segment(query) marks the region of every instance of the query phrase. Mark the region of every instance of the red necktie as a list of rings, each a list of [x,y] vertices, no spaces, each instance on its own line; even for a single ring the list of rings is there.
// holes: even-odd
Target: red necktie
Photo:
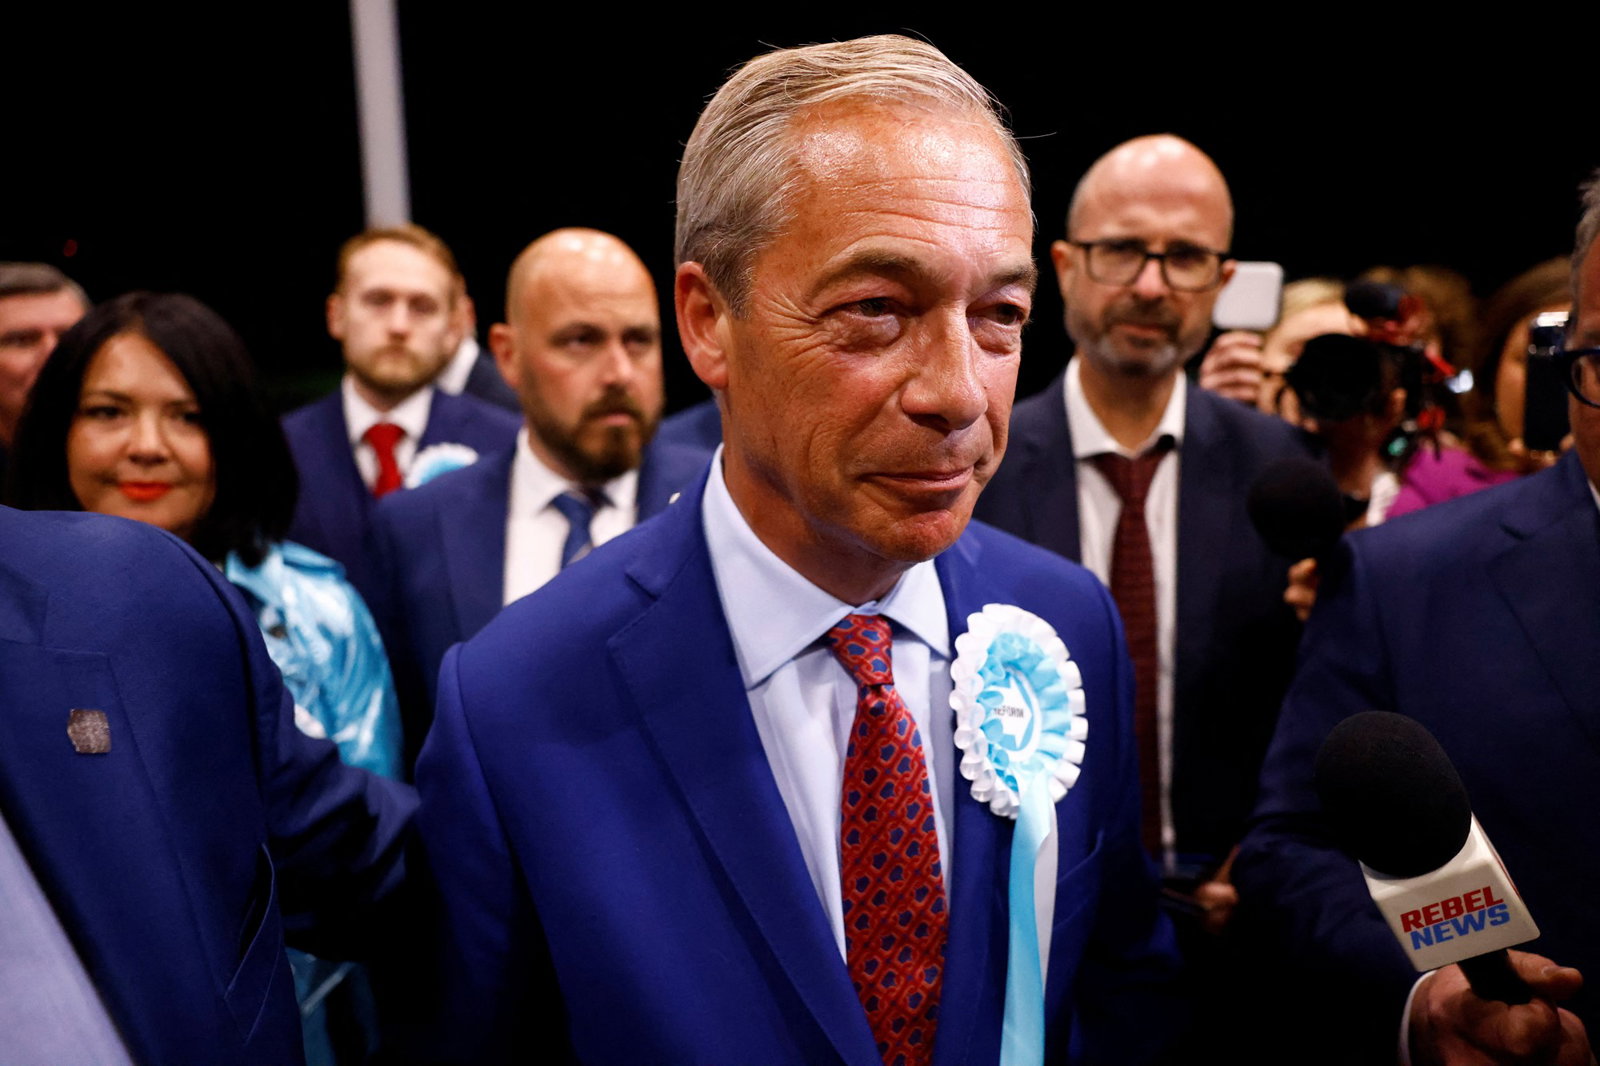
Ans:
[[[1109,586],[1122,618],[1135,679],[1134,704],[1134,727],[1139,756],[1142,806],[1142,838],[1153,857],[1162,855],[1160,767],[1157,715],[1159,672],[1157,611],[1153,560],[1145,514],[1145,501],[1158,464],[1174,443],[1165,436],[1147,451],[1133,459],[1109,453],[1092,457],[1123,503],[1114,536]]]
[[[879,617],[851,613],[826,634],[831,649],[858,685],[857,709],[846,755],[841,812],[841,880],[847,964],[886,1066],[917,1066],[931,1061],[947,932],[947,915],[932,795],[919,731],[894,686],[891,669],[889,621]]]
[[[404,431],[398,424],[379,422],[371,426],[362,437],[372,447],[378,462],[378,474],[373,487],[373,495],[379,498],[402,487],[403,479],[395,454],[396,445],[404,436]]]

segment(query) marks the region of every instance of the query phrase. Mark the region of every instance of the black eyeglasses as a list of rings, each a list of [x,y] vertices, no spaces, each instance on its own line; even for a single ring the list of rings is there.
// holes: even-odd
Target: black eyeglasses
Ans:
[[[1133,239],[1109,239],[1097,241],[1068,241],[1085,252],[1088,273],[1091,279],[1102,284],[1120,286],[1133,284],[1150,259],[1158,260],[1164,283],[1173,291],[1192,292],[1209,291],[1222,281],[1222,266],[1229,253],[1183,242],[1174,242],[1163,252],[1153,252],[1141,241]]]
[[[1581,402],[1592,407],[1600,408],[1600,347],[1564,350],[1556,354],[1555,358],[1561,361],[1564,380],[1570,393]]]

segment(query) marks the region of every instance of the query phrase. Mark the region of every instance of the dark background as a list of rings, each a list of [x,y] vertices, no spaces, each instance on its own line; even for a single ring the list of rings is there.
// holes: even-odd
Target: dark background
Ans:
[[[1327,27],[1261,42],[1275,27],[1172,26],[1150,8],[1052,33],[1019,10],[991,5],[947,16],[861,15],[714,16],[706,11],[641,25],[597,4],[552,17],[542,6],[413,1],[399,5],[414,218],[453,245],[480,308],[480,334],[500,315],[505,267],[524,244],[557,225],[588,225],[615,232],[636,247],[669,293],[675,163],[702,103],[733,66],[770,46],[909,29],[935,42],[1005,102],[1033,166],[1040,261],[1059,232],[1072,185],[1092,159],[1129,135],[1178,132],[1211,153],[1231,181],[1238,209],[1235,254],[1282,261],[1290,278],[1323,272],[1347,277],[1372,264],[1442,263],[1466,272],[1481,296],[1534,262],[1569,251],[1578,183],[1600,163],[1599,83],[1545,54],[1593,30],[1573,26],[1533,47],[1520,28],[1481,33],[1478,54],[1440,48],[1426,30]],[[340,362],[321,320],[338,244],[364,225],[348,6],[331,2],[224,14],[205,8],[117,14],[75,12],[7,33],[5,159],[0,165],[0,258],[50,260],[84,283],[96,299],[139,287],[192,291],[241,330],[283,404],[330,388]],[[1028,338],[1021,393],[1041,388],[1066,354],[1058,299],[1047,281]],[[668,405],[680,408],[702,395],[668,332]]]

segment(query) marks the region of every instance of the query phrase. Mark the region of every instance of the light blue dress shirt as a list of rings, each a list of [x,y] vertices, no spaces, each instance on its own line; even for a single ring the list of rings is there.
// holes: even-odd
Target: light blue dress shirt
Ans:
[[[830,920],[841,955],[845,952],[840,874],[840,810],[845,758],[857,700],[857,686],[822,638],[842,617],[853,612],[886,616],[893,624],[892,666],[896,687],[921,732],[931,787],[938,800],[935,816],[947,896],[953,859],[948,827],[953,818],[956,766],[950,693],[951,640],[942,589],[932,561],[913,565],[885,597],[860,606],[848,604],[817,587],[775,555],[754,533],[725,488],[719,447],[702,503],[702,519],[717,585],[755,725],[820,902]]]

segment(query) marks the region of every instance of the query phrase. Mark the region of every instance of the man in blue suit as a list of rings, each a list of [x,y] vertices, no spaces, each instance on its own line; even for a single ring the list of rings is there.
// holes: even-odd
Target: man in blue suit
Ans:
[[[464,296],[459,270],[447,245],[421,227],[409,225],[367,231],[347,241],[339,253],[337,286],[327,302],[328,330],[342,345],[346,371],[340,390],[286,415],[283,424],[300,479],[300,493],[289,537],[339,561],[362,596],[372,601],[382,584],[368,555],[371,515],[376,498],[475,461],[479,455],[509,447],[519,425],[514,414],[469,396],[454,396],[431,386],[457,345],[463,320],[455,305]]]
[[[746,64],[711,100],[688,142],[680,172],[675,306],[685,351],[722,408],[725,444],[701,480],[680,502],[506,610],[442,664],[437,718],[418,766],[424,846],[442,908],[444,1057],[451,1061],[521,1061],[557,1044],[582,1063],[981,1064],[999,1060],[1008,974],[1039,960],[1038,949],[1008,951],[1007,934],[1036,927],[1007,903],[1037,872],[1008,878],[1014,824],[974,796],[960,775],[951,700],[957,641],[987,603],[1029,610],[1055,627],[1081,674],[1090,727],[1077,784],[1053,808],[1059,826],[1041,902],[1052,909],[1046,979],[1017,1005],[1037,1018],[1037,1060],[1139,1063],[1164,1033],[1158,991],[1171,970],[1170,942],[1140,844],[1126,659],[1112,602],[1081,568],[968,520],[975,499],[1000,462],[1034,280],[1026,164],[986,91],[929,44],[883,37],[775,52]]]
[[[506,322],[491,327],[490,341],[504,375],[520,394],[526,420],[515,447],[496,451],[472,466],[381,502],[374,521],[374,546],[389,585],[381,604],[406,713],[409,764],[426,733],[439,664],[449,646],[474,636],[504,605],[536,589],[581,554],[658,512],[702,471],[711,449],[651,444],[662,406],[661,337],[656,291],[647,269],[627,245],[609,234],[587,229],[561,229],[539,238],[520,254],[509,273]]]
[[[301,1062],[300,1023],[284,942],[336,958],[372,946],[384,903],[400,884],[403,832],[416,802],[408,788],[341,765],[334,745],[303,736],[252,616],[216,570],[175,539],[147,525],[99,516],[0,511],[0,881],[0,1062],[13,1063],[283,1064]]]
[[[1260,805],[1235,867],[1244,906],[1268,938],[1288,980],[1320,983],[1337,990],[1338,1023],[1307,1017],[1307,1030],[1331,1034],[1344,1062],[1392,1061],[1400,1032],[1409,1032],[1413,1062],[1589,1062],[1585,1025],[1600,1023],[1600,996],[1571,969],[1549,968],[1551,959],[1593,977],[1600,972],[1600,929],[1594,887],[1600,877],[1594,813],[1600,804],[1600,395],[1600,185],[1590,184],[1574,257],[1575,323],[1569,331],[1570,413],[1576,448],[1548,471],[1351,535],[1327,572],[1305,634],[1303,655],[1264,769]],[[1313,765],[1324,738],[1342,718],[1373,708],[1416,718],[1436,736],[1459,772],[1476,814],[1542,933],[1527,953],[1511,955],[1538,998],[1515,1008],[1472,996],[1457,965],[1438,970],[1414,988],[1417,976],[1373,905],[1355,862],[1332,843],[1313,788]]]

